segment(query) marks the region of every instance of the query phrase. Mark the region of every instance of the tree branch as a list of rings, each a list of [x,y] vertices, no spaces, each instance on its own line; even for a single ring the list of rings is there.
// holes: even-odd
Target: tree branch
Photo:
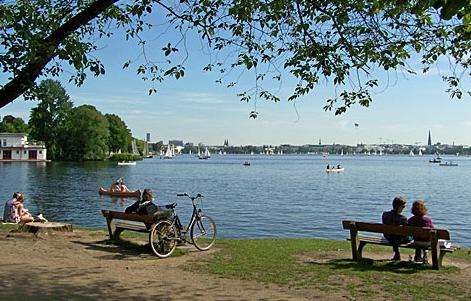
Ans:
[[[56,50],[61,43],[72,33],[95,18],[119,0],[96,0],[85,9],[73,17],[58,28],[49,36],[45,38],[39,48],[36,57],[14,76],[14,78],[0,89],[0,108],[6,106],[33,86],[34,82],[41,74],[46,65],[57,55]]]

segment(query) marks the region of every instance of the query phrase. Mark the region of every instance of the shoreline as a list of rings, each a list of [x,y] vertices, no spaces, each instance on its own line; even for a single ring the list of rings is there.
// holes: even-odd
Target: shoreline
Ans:
[[[74,228],[74,232],[43,234],[36,236],[29,233],[12,231],[16,225],[0,225],[0,244],[2,248],[0,255],[0,286],[8,289],[0,290],[0,299],[66,299],[83,300],[102,299],[219,300],[255,300],[259,299],[298,300],[326,299],[331,300],[366,299],[425,299],[437,293],[445,299],[465,299],[471,295],[471,289],[465,284],[471,280],[471,249],[464,249],[445,257],[444,269],[436,271],[426,266],[412,264],[406,260],[410,252],[403,251],[403,262],[395,263],[388,261],[393,252],[390,248],[372,247],[365,250],[367,260],[361,264],[351,261],[350,244],[346,241],[315,239],[294,239],[274,238],[252,239],[218,239],[215,248],[205,252],[198,251],[192,246],[179,247],[175,255],[166,259],[159,259],[150,252],[146,235],[125,231],[121,242],[109,242],[105,229]]]

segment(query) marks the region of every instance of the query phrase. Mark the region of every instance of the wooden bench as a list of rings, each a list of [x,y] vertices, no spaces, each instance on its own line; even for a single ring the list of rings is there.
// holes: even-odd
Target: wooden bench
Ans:
[[[406,248],[412,248],[421,247],[431,250],[432,263],[433,269],[439,269],[442,265],[442,260],[446,253],[450,253],[454,251],[454,247],[447,248],[443,246],[440,246],[439,240],[450,240],[450,235],[449,231],[442,229],[435,229],[407,226],[387,225],[376,223],[370,223],[355,221],[342,221],[343,229],[350,230],[350,237],[352,252],[352,259],[359,262],[362,258],[362,252],[365,245],[369,244],[386,245],[391,246],[393,245],[384,238],[367,236],[359,236],[358,231],[369,232],[401,236],[417,236],[422,237],[425,242],[416,243],[412,242],[408,243],[400,244],[399,247]]]
[[[159,211],[152,215],[141,215],[134,213],[127,213],[115,211],[106,210],[102,210],[102,215],[106,218],[109,235],[111,240],[118,240],[121,233],[125,230],[148,233],[150,239],[150,232],[154,224],[159,221],[167,218],[171,216],[171,211]],[[114,220],[118,220],[113,223],[111,222]]]

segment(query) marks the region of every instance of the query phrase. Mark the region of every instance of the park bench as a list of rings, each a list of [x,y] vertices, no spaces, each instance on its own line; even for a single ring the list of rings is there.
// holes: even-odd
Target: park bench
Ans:
[[[347,221],[342,221],[343,229],[350,230],[350,237],[352,252],[352,259],[359,262],[362,258],[362,253],[363,249],[366,244],[371,244],[392,246],[392,244],[385,239],[380,237],[366,236],[360,236],[357,232],[368,232],[385,234],[389,235],[406,236],[420,236],[424,242],[415,243],[415,242],[400,244],[399,247],[404,248],[410,248],[415,249],[417,245],[431,250],[432,265],[434,269],[439,269],[442,265],[442,261],[445,254],[453,252],[455,248],[451,246],[447,247],[440,244],[439,240],[450,241],[450,235],[449,231],[442,229],[434,229],[408,226],[388,225],[355,221]]]
[[[150,239],[150,233],[153,225],[159,221],[167,218],[171,215],[171,211],[163,210],[151,215],[142,215],[134,213],[127,213],[115,211],[106,210],[102,210],[102,215],[106,218],[109,235],[111,240],[118,240],[121,233],[125,230],[140,232],[149,233],[149,241]]]

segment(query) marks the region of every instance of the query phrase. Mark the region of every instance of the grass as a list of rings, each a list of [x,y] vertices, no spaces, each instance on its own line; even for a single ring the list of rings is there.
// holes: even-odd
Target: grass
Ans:
[[[218,251],[215,255],[203,262],[192,262],[187,268],[193,271],[215,274],[223,277],[258,281],[264,283],[273,283],[298,288],[314,288],[329,293],[337,293],[357,298],[418,299],[439,298],[467,299],[471,292],[460,279],[460,270],[455,267],[446,267],[438,271],[434,270],[429,266],[425,266],[406,261],[400,262],[392,262],[388,260],[376,260],[366,259],[360,264],[350,260],[350,246],[349,242],[315,239],[265,239],[247,240],[226,239],[217,242]],[[365,257],[372,253],[382,253],[385,259],[391,257],[391,248],[368,245],[365,249]],[[450,256],[471,263],[471,255],[468,249],[457,252]],[[404,253],[403,257],[408,256],[409,251]]]

